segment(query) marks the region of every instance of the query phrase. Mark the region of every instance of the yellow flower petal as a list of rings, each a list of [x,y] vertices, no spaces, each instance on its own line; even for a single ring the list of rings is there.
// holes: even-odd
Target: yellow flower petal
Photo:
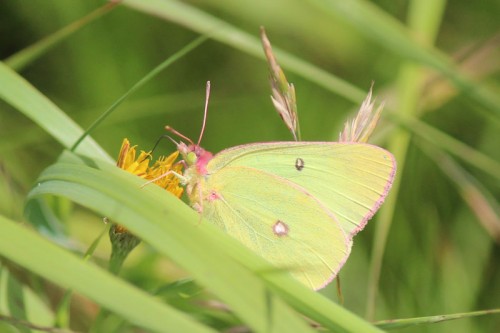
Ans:
[[[151,153],[142,151],[136,159],[136,146],[131,146],[129,141],[125,138],[122,143],[119,155],[117,162],[117,166],[133,174],[145,179],[151,180],[158,179],[153,182],[180,198],[184,190],[180,185],[180,180],[178,175],[182,174],[182,164],[174,164],[179,154],[178,150],[166,157],[162,156],[150,166],[150,162],[153,158]]]

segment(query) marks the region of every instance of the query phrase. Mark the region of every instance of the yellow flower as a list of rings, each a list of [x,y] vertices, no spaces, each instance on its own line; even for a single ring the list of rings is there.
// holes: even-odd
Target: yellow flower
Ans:
[[[117,166],[122,169],[158,185],[180,198],[184,190],[180,185],[180,181],[178,175],[182,174],[182,164],[174,164],[180,152],[176,151],[167,157],[162,156],[156,160],[152,166],[149,165],[153,158],[151,152],[140,151],[139,157],[136,158],[136,146],[132,146],[126,137],[123,141],[117,161]],[[140,239],[131,233],[124,227],[114,222],[109,231],[109,235],[112,246],[112,251],[109,264],[109,270],[116,275],[120,270],[125,259],[132,250],[140,243]]]
[[[117,162],[117,166],[122,169],[143,178],[146,176],[146,172],[150,162],[151,154],[146,152],[142,151],[136,160],[136,146],[130,146],[130,142],[125,138],[122,143],[122,145]]]
[[[180,198],[182,194],[184,189],[180,185],[180,180],[177,175],[182,173],[182,164],[174,164],[180,152],[176,151],[167,157],[162,156],[154,163],[152,167],[148,168],[146,177],[144,178],[151,180],[155,179],[154,183],[162,187],[173,194]],[[170,171],[175,172],[175,174],[171,173],[172,174],[165,175]]]
[[[117,166],[122,169],[133,174],[150,181],[170,192],[179,198],[182,196],[184,190],[180,185],[180,181],[178,175],[182,173],[182,164],[174,164],[180,152],[176,151],[167,157],[161,156],[154,162],[153,166],[149,166],[153,158],[151,152],[140,151],[139,157],[136,158],[136,146],[131,146],[129,140],[125,138],[122,143],[119,155],[117,162]],[[125,227],[114,225],[113,232],[118,234],[129,233]],[[168,174],[169,170],[176,173],[172,173]]]
[[[152,166],[149,166],[153,158],[151,152],[147,152],[141,151],[138,158],[136,158],[136,146],[131,146],[129,140],[124,138],[117,162],[117,166],[122,169],[147,180],[155,180],[152,182],[170,192],[180,198],[184,190],[180,185],[180,181],[178,175],[182,173],[182,164],[174,164],[179,154],[178,150],[167,157],[161,156],[156,160]],[[170,171],[175,172],[175,174],[166,174]]]

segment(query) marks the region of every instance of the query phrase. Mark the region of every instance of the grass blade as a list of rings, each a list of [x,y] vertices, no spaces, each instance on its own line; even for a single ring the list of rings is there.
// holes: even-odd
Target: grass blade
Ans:
[[[413,318],[402,319],[388,320],[379,321],[374,324],[379,327],[387,330],[404,328],[418,325],[427,324],[437,323],[445,321],[454,320],[473,317],[487,315],[496,314],[500,314],[500,309],[493,309],[489,310],[484,310],[465,313],[459,313],[453,314],[432,316]]]
[[[26,268],[62,286],[73,289],[114,311],[138,325],[154,331],[171,332],[185,331],[194,332],[212,332],[212,331],[189,318],[184,314],[167,306],[151,296],[112,275],[105,270],[80,259],[13,221],[0,216],[0,234],[7,235],[0,244],[0,254]],[[29,244],[29,246],[23,246],[23,251],[19,251],[20,244]],[[127,295],[127,302],[123,302],[123,295]]]
[[[40,185],[34,188],[30,197],[35,197],[42,194],[53,194],[65,196],[98,212],[123,225],[136,235],[191,273],[198,282],[208,288],[224,302],[248,325],[258,331],[265,329],[280,331],[292,331],[298,327],[307,330],[307,326],[287,309],[280,297],[284,299],[297,310],[324,326],[333,329],[341,329],[347,332],[377,332],[378,330],[368,323],[299,283],[286,274],[271,267],[262,259],[209,223],[199,222],[199,216],[182,202],[159,187],[151,185],[139,190],[140,179],[113,166],[101,162],[83,159],[68,153],[60,162],[46,170],[39,179]],[[271,289],[266,289],[259,280],[263,279]],[[243,266],[251,271],[241,270]],[[237,266],[233,260],[238,260]]]
[[[18,110],[36,123],[48,133],[54,137],[62,146],[68,148],[83,134],[83,130],[79,126],[51,101],[17,73],[0,61],[0,98]],[[77,151],[82,154],[90,156],[98,156],[102,159],[110,161],[111,159],[107,153],[91,138],[86,138],[79,147]]]
[[[55,46],[90,23],[99,18],[103,15],[110,12],[119,2],[110,2],[90,13],[84,17],[72,23],[49,36],[46,37],[39,41],[16,53],[4,60],[4,63],[16,71],[21,71],[31,63],[49,51]]]

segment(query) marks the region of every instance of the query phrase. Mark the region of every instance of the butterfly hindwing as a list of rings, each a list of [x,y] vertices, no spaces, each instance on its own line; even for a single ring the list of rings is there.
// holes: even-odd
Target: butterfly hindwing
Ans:
[[[274,175],[266,171],[251,167],[231,164],[208,174],[202,183],[203,215],[231,235],[278,267],[291,272],[294,277],[314,289],[321,288],[335,277],[350,253],[351,240],[342,229],[333,213],[306,190],[282,177]]]

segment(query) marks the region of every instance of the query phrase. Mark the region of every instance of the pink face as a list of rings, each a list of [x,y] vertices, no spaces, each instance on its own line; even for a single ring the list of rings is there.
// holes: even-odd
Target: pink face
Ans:
[[[207,174],[207,170],[206,167],[208,163],[212,158],[213,157],[212,153],[209,152],[200,147],[197,147],[201,150],[199,156],[197,152],[196,154],[198,157],[196,163],[197,172],[203,175]]]
[[[188,146],[181,142],[177,147],[179,151],[188,165],[195,165],[198,173],[202,175],[206,175],[207,171],[206,167],[209,161],[212,159],[213,155],[198,145],[191,144]]]

